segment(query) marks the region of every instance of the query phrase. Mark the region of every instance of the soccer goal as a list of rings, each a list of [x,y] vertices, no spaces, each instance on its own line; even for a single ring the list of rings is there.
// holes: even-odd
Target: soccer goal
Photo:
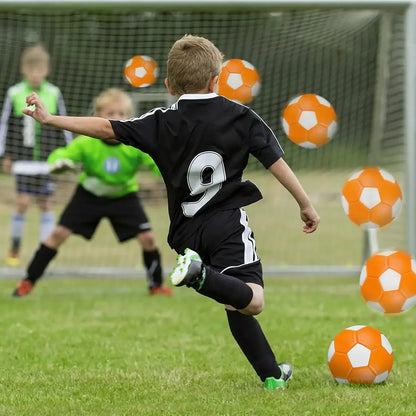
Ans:
[[[291,197],[253,158],[245,175],[257,184],[265,196],[261,202],[247,208],[266,272],[273,274],[306,273],[355,274],[361,266],[370,239],[343,213],[340,197],[344,181],[355,171],[367,165],[378,165],[390,172],[400,183],[404,196],[404,207],[398,219],[389,226],[370,236],[371,248],[404,248],[416,255],[415,191],[413,187],[416,160],[415,127],[416,20],[415,5],[410,1],[217,1],[40,1],[0,1],[0,36],[1,54],[0,89],[1,105],[9,87],[21,81],[19,57],[26,47],[41,42],[52,56],[49,80],[61,88],[69,115],[86,115],[90,113],[92,100],[103,90],[110,87],[120,87],[132,96],[136,113],[140,114],[154,107],[171,105],[173,99],[164,90],[165,60],[170,47],[175,40],[187,33],[208,37],[221,49],[226,59],[241,58],[255,66],[261,77],[261,89],[250,105],[275,131],[285,152],[285,159],[298,175],[321,215],[320,229],[314,235],[303,235],[297,207]],[[51,274],[92,274],[116,276],[134,276],[143,272],[140,251],[136,240],[119,245],[109,225],[105,220],[90,243],[74,235],[63,245],[49,270]],[[281,123],[281,113],[286,103],[299,93],[316,93],[330,101],[338,115],[339,127],[335,138],[320,149],[307,149],[297,146],[286,138]],[[3,264],[9,245],[10,218],[13,212],[14,182],[12,175],[1,173],[0,228],[0,275],[20,274],[39,243],[39,211],[33,203],[26,214],[21,264],[16,270]],[[156,235],[166,269],[173,265],[175,256],[166,243],[168,220],[163,185],[159,179],[144,171],[137,175],[143,203]],[[145,88],[135,88],[124,81],[123,70],[125,62],[134,55],[148,55],[159,63],[160,73],[155,83]],[[53,207],[57,219],[76,185],[77,175],[72,173],[57,177]]]

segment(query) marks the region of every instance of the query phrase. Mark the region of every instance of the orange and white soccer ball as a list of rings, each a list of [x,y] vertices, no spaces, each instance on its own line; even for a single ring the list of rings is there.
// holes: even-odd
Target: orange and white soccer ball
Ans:
[[[282,114],[282,126],[285,133],[290,140],[301,147],[308,148],[317,148],[329,142],[334,136],[337,130],[338,125],[338,121],[336,113],[329,101],[317,94],[309,93],[299,95],[292,99],[285,107]]]
[[[148,56],[143,55],[139,55],[131,58],[125,63],[124,70],[124,74],[125,78],[132,86],[137,87],[146,87],[154,83],[159,74],[159,68],[157,62]]]
[[[346,214],[352,222],[364,229],[373,229],[382,227],[387,225],[397,218],[401,210],[402,204],[402,193],[399,185],[392,175],[385,170],[374,167],[367,167],[354,173],[351,177],[346,180],[342,190],[342,205]]]
[[[230,59],[223,63],[218,83],[218,93],[226,98],[237,101],[244,104],[250,102],[259,94],[261,86],[261,78],[255,67],[250,63],[242,59]]]
[[[332,375],[338,383],[365,384],[377,384],[386,380],[392,368],[393,362],[393,350],[387,338],[378,330],[370,326],[356,325],[345,329],[338,333],[331,343],[328,350],[328,364]]]
[[[362,269],[360,276],[360,288],[361,294],[367,305],[376,310],[386,314],[397,314],[407,310],[416,304],[416,261],[407,253],[400,250],[392,251],[387,250],[378,252],[368,258]]]

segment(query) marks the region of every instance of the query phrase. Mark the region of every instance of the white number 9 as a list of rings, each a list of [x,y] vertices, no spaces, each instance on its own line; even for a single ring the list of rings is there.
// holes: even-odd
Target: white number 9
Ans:
[[[187,174],[187,182],[192,196],[202,194],[202,195],[197,201],[191,202],[183,202],[182,205],[183,214],[187,217],[192,217],[207,203],[214,197],[221,188],[223,183],[226,179],[226,174],[223,159],[218,153],[211,151],[207,151],[198,154],[194,157],[189,166]]]

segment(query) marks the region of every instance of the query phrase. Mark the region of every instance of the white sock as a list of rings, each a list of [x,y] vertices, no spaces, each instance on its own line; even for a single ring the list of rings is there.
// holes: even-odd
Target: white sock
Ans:
[[[52,211],[48,211],[50,212],[46,212],[42,213],[40,221],[40,242],[42,242],[49,236],[53,229],[55,225],[55,221],[54,214]]]
[[[25,219],[25,215],[17,214],[18,213],[13,213],[11,221],[11,228],[10,232],[12,240],[19,240],[22,238]]]

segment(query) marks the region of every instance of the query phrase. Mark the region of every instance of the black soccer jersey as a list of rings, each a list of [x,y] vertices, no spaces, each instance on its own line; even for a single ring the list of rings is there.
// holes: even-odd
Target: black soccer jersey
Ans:
[[[195,229],[207,215],[211,215],[218,210],[243,207],[263,198],[256,185],[249,181],[241,181],[250,153],[255,157],[267,168],[282,156],[283,152],[273,132],[261,118],[251,109],[213,93],[210,94],[185,94],[169,108],[156,108],[137,118],[122,121],[110,120],[116,137],[121,142],[136,147],[150,155],[159,167],[167,188],[169,214],[171,222],[168,239],[169,244],[174,248],[181,244]]]

